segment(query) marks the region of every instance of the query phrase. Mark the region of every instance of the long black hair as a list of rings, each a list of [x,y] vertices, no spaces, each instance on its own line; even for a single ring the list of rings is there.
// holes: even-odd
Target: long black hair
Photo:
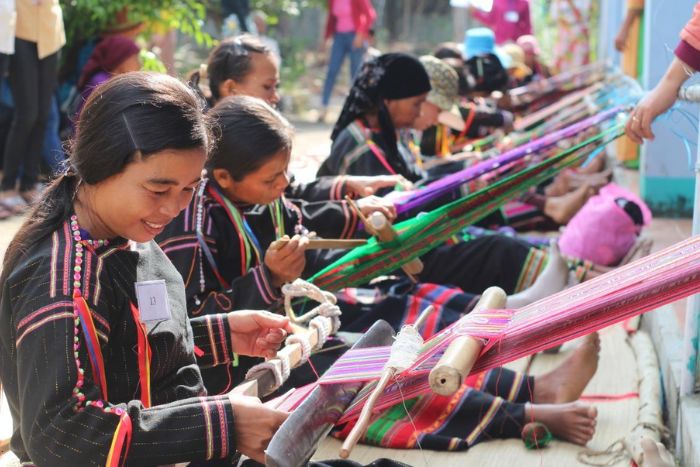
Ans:
[[[219,87],[224,82],[229,79],[240,82],[249,74],[252,66],[252,54],[256,53],[265,54],[272,56],[272,51],[267,47],[256,37],[249,34],[246,34],[223,40],[212,50],[209,56],[206,68],[206,75],[208,79],[211,96],[210,105],[215,105],[221,98]],[[195,71],[190,77],[190,85],[199,92],[201,96],[205,96],[199,84],[203,77],[201,71]]]
[[[222,168],[228,171],[234,180],[240,181],[249,174],[254,172],[276,155],[283,151],[291,151],[292,146],[293,128],[282,115],[261,99],[247,96],[231,96],[224,99],[209,112],[209,116],[216,122],[217,142],[216,148],[212,151],[207,165],[209,169]]]
[[[27,218],[11,242],[5,254],[0,285],[4,281],[30,247],[43,240],[61,225],[72,213],[76,193],[81,183],[93,185],[119,173],[136,157],[142,158],[167,149],[187,149],[202,148],[208,152],[211,142],[210,127],[203,113],[203,103],[193,90],[175,78],[162,74],[135,72],[117,76],[95,89],[87,101],[81,114],[65,172],[52,181],[43,194],[42,199],[33,206]]]

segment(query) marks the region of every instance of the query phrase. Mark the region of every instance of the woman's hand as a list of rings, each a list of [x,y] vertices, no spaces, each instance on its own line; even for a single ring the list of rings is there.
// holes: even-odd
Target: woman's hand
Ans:
[[[309,239],[304,236],[296,235],[290,239],[286,235],[279,240],[272,243],[266,252],[264,262],[271,272],[273,285],[278,288],[283,284],[294,280],[300,277],[304,269],[306,262],[305,253]]]
[[[629,29],[623,25],[616,36],[614,41],[616,50],[619,52],[624,52],[626,46],[629,33]]]
[[[644,139],[648,139],[653,140],[655,136],[651,129],[651,125],[654,119],[659,115],[663,113],[671,107],[677,99],[678,87],[663,81],[640,101],[631,113],[625,127],[625,134],[638,144],[642,144]]]
[[[362,35],[358,33],[356,33],[352,44],[353,49],[359,49],[364,47],[366,42],[366,38]]]
[[[393,221],[397,217],[396,209],[393,203],[376,196],[367,196],[369,197],[362,198],[356,201],[357,206],[365,217],[369,217],[374,212],[381,212],[389,221]]]
[[[228,397],[233,409],[234,423],[235,446],[237,451],[260,463],[265,463],[265,451],[271,439],[279,427],[288,417],[288,413],[266,407],[257,397],[245,396],[229,393]]]
[[[287,317],[260,310],[241,310],[228,313],[227,317],[230,330],[233,352],[242,355],[257,357],[270,358],[274,357],[277,351],[286,338],[288,334],[293,332],[291,325]]]
[[[625,134],[638,144],[642,144],[644,139],[653,140],[655,136],[651,129],[651,124],[656,117],[669,109],[675,102],[681,86],[695,71],[675,57],[661,80],[653,90],[640,101],[631,113],[625,127]]]
[[[363,197],[372,195],[382,188],[392,188],[398,185],[404,190],[409,190],[413,188],[413,184],[401,175],[387,175],[385,176],[347,176],[345,181],[347,193],[352,196]]]

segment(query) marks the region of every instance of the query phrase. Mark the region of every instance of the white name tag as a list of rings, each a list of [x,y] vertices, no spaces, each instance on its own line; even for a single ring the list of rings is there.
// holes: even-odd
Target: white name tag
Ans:
[[[519,20],[519,13],[516,11],[507,11],[504,16],[505,20],[512,23],[517,23]]]
[[[144,281],[135,283],[139,311],[141,321],[145,323],[149,322],[169,320],[171,316],[166,285],[164,280],[153,280],[151,281]]]

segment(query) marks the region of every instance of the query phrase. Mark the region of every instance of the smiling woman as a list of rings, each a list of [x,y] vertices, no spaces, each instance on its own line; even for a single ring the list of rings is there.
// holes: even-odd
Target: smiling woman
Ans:
[[[91,94],[82,113],[67,172],[53,182],[9,246],[0,283],[0,375],[9,403],[15,429],[11,448],[22,462],[51,466],[84,465],[157,465],[228,458],[238,451],[260,460],[269,439],[286,415],[263,406],[258,399],[230,395],[207,397],[193,349],[217,358],[200,361],[213,366],[231,361],[235,354],[270,357],[291,329],[288,319],[257,311],[188,320],[182,278],[152,239],[191,201],[210,147],[209,127],[198,96],[180,81],[162,74],[130,73],[114,78]]]

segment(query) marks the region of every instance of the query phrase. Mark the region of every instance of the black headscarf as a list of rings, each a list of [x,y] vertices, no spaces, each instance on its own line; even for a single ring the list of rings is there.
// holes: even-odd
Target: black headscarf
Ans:
[[[429,77],[425,69],[418,59],[410,55],[401,53],[387,53],[367,62],[363,65],[355,80],[331,135],[333,141],[343,129],[357,119],[365,117],[368,113],[377,112],[381,132],[384,139],[389,145],[387,149],[394,156],[398,153],[395,126],[384,103],[385,99],[393,100],[413,97],[427,93],[431,90]]]

